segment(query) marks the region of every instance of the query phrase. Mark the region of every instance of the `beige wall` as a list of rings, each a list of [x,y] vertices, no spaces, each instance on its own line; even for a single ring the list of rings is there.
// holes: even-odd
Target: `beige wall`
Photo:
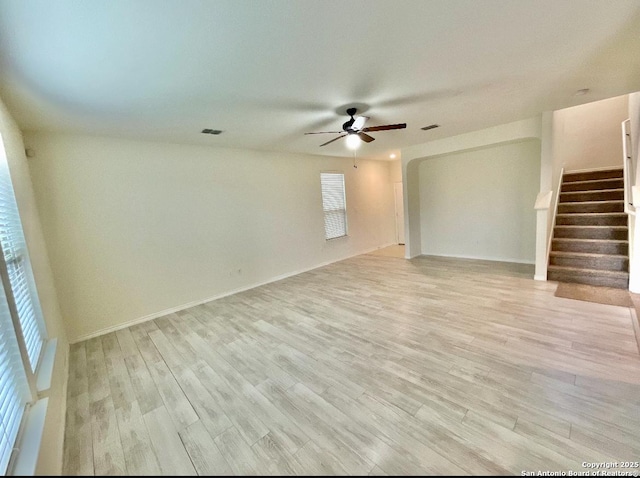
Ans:
[[[558,171],[563,167],[567,171],[607,167],[622,167],[621,122],[628,118],[628,95],[617,97],[556,111],[553,116],[553,145],[554,163],[558,165],[554,170],[554,179],[559,178]],[[556,187],[555,181],[551,187]]]
[[[388,162],[359,160],[357,170],[350,159],[215,148],[203,146],[140,142],[97,137],[40,133],[26,135],[26,144],[36,152],[29,164],[61,304],[71,341],[176,307],[204,300],[386,245],[394,242],[394,212],[393,191]],[[341,171],[345,173],[349,237],[325,241],[320,185],[320,171]]]
[[[402,163],[400,159],[389,162],[391,182],[394,183],[402,182]]]
[[[36,474],[60,474],[62,467],[62,455],[65,421],[68,344],[59,308],[51,270],[40,223],[23,144],[23,139],[20,131],[4,104],[0,101],[0,130],[4,144],[18,207],[20,214],[43,313],[49,337],[58,339],[57,351],[52,380],[52,386],[48,393],[49,401],[41,449],[36,470]]]
[[[521,142],[492,146],[477,150],[446,155],[424,160],[419,165],[421,242],[422,254],[485,259],[492,260],[533,263],[535,258],[536,218],[533,206],[539,189],[540,153],[540,140],[529,140]]]

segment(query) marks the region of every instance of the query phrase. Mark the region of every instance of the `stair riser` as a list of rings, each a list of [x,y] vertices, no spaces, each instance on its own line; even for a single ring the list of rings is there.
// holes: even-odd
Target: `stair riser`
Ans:
[[[619,278],[603,277],[601,276],[595,277],[591,275],[560,271],[548,271],[548,280],[585,284],[589,285],[609,287],[623,289],[628,289],[628,278]]]
[[[613,254],[628,255],[628,243],[607,243],[595,242],[561,241],[553,240],[552,245],[552,251],[571,252],[579,252],[603,254]]]
[[[590,182],[589,183],[575,182],[563,183],[561,188],[561,192],[582,191],[586,191],[608,189],[616,189],[623,188],[624,184],[623,179],[610,179],[608,180],[602,180]]]
[[[611,226],[627,226],[627,215],[615,216],[587,216],[569,215],[567,216],[556,216],[556,225],[588,225]]]
[[[616,200],[620,201],[624,199],[624,191],[620,190],[604,191],[599,190],[595,191],[577,192],[560,193],[560,204],[564,203],[586,201],[603,201]]]
[[[550,258],[550,265],[576,268],[583,269],[591,269],[609,271],[617,271],[628,272],[628,259],[623,257],[609,256],[611,257],[591,257],[587,258],[579,256],[568,257],[566,256],[552,256]]]
[[[602,179],[623,178],[623,173],[622,169],[617,169],[613,170],[599,171],[594,171],[578,173],[568,173],[564,174],[563,179],[563,183],[578,181],[585,181]]]
[[[592,239],[601,239],[624,240],[628,240],[628,233],[627,229],[595,228],[591,228],[587,227],[583,228],[572,228],[557,226],[554,230],[554,238],[561,238]]]
[[[558,205],[558,214],[575,213],[592,213],[615,212],[624,212],[624,206],[622,201],[616,202],[608,203],[609,202],[583,204],[579,203],[567,203]]]

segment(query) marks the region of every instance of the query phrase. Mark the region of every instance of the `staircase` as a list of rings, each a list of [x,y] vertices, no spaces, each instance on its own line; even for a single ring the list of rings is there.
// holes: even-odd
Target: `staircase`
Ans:
[[[628,235],[627,216],[624,212],[624,196],[623,169],[615,169],[564,174],[558,205],[548,269],[548,280],[577,283],[627,289],[629,280]]]

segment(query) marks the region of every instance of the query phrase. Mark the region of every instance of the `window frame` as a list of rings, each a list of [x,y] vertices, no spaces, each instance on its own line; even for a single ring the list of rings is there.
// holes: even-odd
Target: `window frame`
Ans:
[[[19,257],[14,258],[22,264],[28,303],[33,310],[35,324],[41,344],[36,356],[30,357],[16,298],[10,276],[5,251],[0,244],[0,286],[4,292],[12,327],[24,374],[20,379],[26,380],[26,402],[23,408],[17,432],[10,454],[3,456],[8,459],[4,475],[13,475],[18,467],[22,471],[34,469],[41,438],[47,401],[46,392],[49,388],[55,355],[57,340],[50,340],[41,307],[41,303],[35,280],[21,215],[18,207],[11,170],[9,166],[9,152],[4,141],[4,134],[0,134],[0,181],[8,181],[6,194],[10,196],[11,207],[15,206],[15,223],[7,227],[18,228]],[[34,408],[38,410],[38,417],[32,417]],[[3,327],[10,327],[7,323]],[[12,210],[7,217],[11,216]]]
[[[346,176],[343,171],[331,170],[320,171],[320,179],[322,207],[324,225],[325,235],[325,241],[331,241],[347,237],[349,236],[349,229],[346,187]],[[332,237],[327,237],[328,233],[326,217],[327,213],[333,211],[325,208],[325,197],[324,193],[325,189],[323,186],[323,175],[340,175],[342,180],[341,182],[343,203],[344,203],[344,209],[337,209],[334,211],[344,211],[343,215],[344,221],[344,234]]]

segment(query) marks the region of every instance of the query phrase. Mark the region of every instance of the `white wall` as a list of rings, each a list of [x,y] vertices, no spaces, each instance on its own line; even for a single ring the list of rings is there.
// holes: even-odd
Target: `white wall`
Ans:
[[[543,281],[547,280],[548,258],[548,251],[555,215],[555,203],[559,188],[552,182],[558,180],[561,169],[555,162],[553,135],[553,111],[545,111],[541,116],[541,131],[540,140],[541,144],[540,165],[540,185],[539,194],[536,205],[536,212],[537,218],[536,223],[536,251],[534,279]]]
[[[421,162],[419,167],[421,244],[423,254],[533,263],[535,256],[536,220],[533,205],[539,189],[540,153],[540,140],[520,142],[493,146],[477,150],[430,158]]]
[[[4,104],[0,100],[0,130],[5,148],[17,204],[21,218],[28,250],[44,318],[49,337],[58,339],[57,349],[50,390],[48,391],[49,401],[39,457],[36,470],[36,474],[49,475],[60,474],[62,469],[63,446],[66,406],[66,390],[68,350],[68,344],[59,308],[50,265],[40,223],[25,153],[22,134]]]
[[[631,139],[633,163],[635,167],[635,171],[634,184],[639,185],[640,183],[640,168],[637,166],[640,161],[640,92],[636,92],[629,95],[628,108],[628,118],[630,119]]]
[[[202,146],[140,142],[97,137],[38,133],[27,135],[26,142],[37,154],[29,162],[61,304],[71,341],[176,307],[206,299],[393,243],[395,238],[393,190],[388,162],[359,160],[357,170],[350,159],[226,149]],[[345,172],[349,237],[325,242],[319,172],[328,170]]]
[[[632,166],[635,170],[634,185],[640,185],[640,167],[638,167],[640,160],[640,92],[636,92],[629,95],[628,116],[630,120],[631,146]],[[636,293],[640,293],[640,221],[636,220],[637,216],[629,215],[630,241],[630,264],[629,291]],[[640,205],[633,199],[635,208],[640,208]]]
[[[540,116],[530,118],[450,137],[440,139],[402,149],[402,158],[405,218],[405,257],[411,258],[421,254],[421,250],[420,197],[419,162],[437,156],[475,150],[480,148],[517,141],[541,138],[541,128],[542,124]]]
[[[559,165],[553,179],[557,179],[558,170],[563,167],[567,171],[607,167],[622,167],[622,150],[620,125],[628,116],[628,94],[608,99],[555,111],[553,117],[553,141],[554,163]]]
[[[390,170],[390,178],[392,183],[402,182],[402,164],[401,159],[397,159],[389,162]]]

